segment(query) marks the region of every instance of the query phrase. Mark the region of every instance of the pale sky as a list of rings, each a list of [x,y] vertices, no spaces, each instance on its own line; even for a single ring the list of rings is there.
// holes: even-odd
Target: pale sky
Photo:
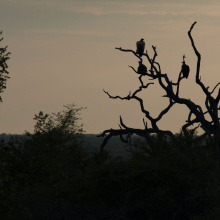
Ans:
[[[104,89],[113,95],[127,96],[129,91],[133,91],[140,87],[138,77],[127,65],[131,65],[137,68],[139,60],[131,54],[118,51],[115,47],[135,50],[136,41],[145,38],[147,52],[152,55],[151,45],[157,46],[158,60],[161,64],[162,72],[167,74],[173,82],[177,80],[181,65],[183,53],[186,57],[186,62],[190,67],[191,71],[188,80],[183,79],[180,89],[180,97],[188,98],[203,106],[204,96],[199,86],[195,84],[196,57],[190,43],[187,33],[194,20],[198,22],[192,32],[196,45],[202,56],[201,75],[203,83],[211,88],[220,80],[218,67],[220,46],[220,2],[216,0],[187,0],[183,1],[173,0],[125,0],[23,0],[0,0],[0,22],[4,40],[0,46],[8,45],[12,57],[8,63],[11,80],[10,78],[7,83],[7,88],[2,95],[3,101],[0,105],[0,133],[13,133],[22,134],[25,130],[33,131],[34,122],[32,117],[41,110],[47,113],[56,112],[63,109],[63,105],[74,103],[79,106],[88,108],[82,112],[82,120],[86,133],[99,133],[106,129],[113,128],[118,128],[120,114],[128,127],[143,128],[142,120],[144,116],[141,112],[138,103],[134,101],[111,100],[103,91]],[[157,86],[156,80],[155,85],[151,86],[141,94],[145,102],[145,107],[155,118],[168,104],[169,100],[161,97],[166,93]],[[172,109],[159,123],[161,129],[169,129],[174,132],[178,132],[188,116],[188,111],[186,107],[176,104]],[[145,58],[144,65],[149,66]],[[145,82],[149,82],[146,77]]]

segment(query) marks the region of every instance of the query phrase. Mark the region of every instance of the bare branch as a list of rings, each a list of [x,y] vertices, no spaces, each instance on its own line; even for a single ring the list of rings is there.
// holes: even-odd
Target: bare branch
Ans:
[[[196,124],[194,123],[200,123],[197,119],[193,119],[195,120],[190,121],[184,125],[183,124],[182,129],[185,133],[187,129],[189,126]]]
[[[131,134],[135,134],[141,137],[144,137],[147,141],[151,141],[151,136],[150,138],[149,134],[159,133],[170,136],[174,137],[173,133],[171,131],[163,130],[145,129],[135,129],[126,127],[128,128],[126,129],[109,129],[104,131],[99,135],[96,136],[99,137],[105,137],[103,142],[100,148],[100,151],[103,151],[104,147],[113,136],[119,136]]]
[[[157,55],[156,47],[152,45],[152,47],[154,51],[154,55],[152,60],[152,64],[154,64],[156,58],[158,54]],[[154,70],[153,69],[153,65],[151,65],[151,70],[150,71],[153,76]]]
[[[122,117],[120,115],[120,123],[123,128],[127,129],[129,127],[125,126],[125,124],[123,122]]]
[[[182,125],[182,129],[185,133],[189,126],[199,124],[199,125],[193,129],[200,127],[208,134],[216,134],[216,132],[220,133],[220,127],[219,123],[218,110],[220,110],[218,106],[220,99],[220,88],[216,98],[211,97],[215,90],[220,84],[219,82],[211,92],[208,91],[209,87],[205,87],[201,80],[200,71],[201,56],[195,45],[194,41],[192,37],[191,33],[196,23],[195,21],[189,29],[188,34],[193,49],[197,58],[196,77],[196,84],[198,84],[206,95],[205,105],[208,111],[204,112],[200,106],[193,102],[189,99],[179,97],[180,86],[181,80],[188,77],[184,77],[183,67],[182,68],[179,74],[177,82],[173,83],[169,78],[167,73],[162,73],[160,63],[156,62],[156,57],[158,56],[157,51],[155,46],[152,46],[153,52],[153,58],[150,57],[147,52],[140,57],[136,52],[132,50],[119,48],[114,48],[121,51],[133,53],[140,61],[139,67],[141,67],[142,62],[145,56],[150,66],[149,74],[147,71],[146,65],[142,75],[141,71],[137,70],[133,67],[129,66],[138,76],[141,86],[132,93],[130,92],[127,97],[115,96],[111,96],[108,92],[104,91],[110,98],[114,99],[129,100],[134,99],[139,102],[142,113],[144,113],[146,118],[151,122],[151,128],[148,128],[147,122],[143,118],[144,129],[136,129],[127,127],[123,122],[120,115],[120,121],[119,130],[110,129],[103,132],[100,136],[106,136],[103,143],[102,148],[112,136],[120,136],[123,142],[125,142],[123,135],[129,135],[136,134],[145,138],[150,141],[150,134],[157,134],[174,135],[169,131],[163,131],[158,128],[157,122],[161,120],[163,116],[167,114],[174,104],[179,103],[177,104],[185,105],[189,110],[188,120],[186,120],[186,124]],[[165,92],[166,94],[162,96],[169,98],[169,103],[167,107],[161,111],[157,117],[153,118],[150,114],[150,112],[145,109],[143,99],[137,96],[142,90],[148,88],[149,84],[150,85],[154,83],[148,83],[145,85],[143,81],[143,76],[148,76],[148,80],[153,80],[158,79],[158,83]],[[211,122],[206,119],[204,115],[209,114],[211,117]],[[184,64],[185,59],[185,54],[183,57],[183,66]],[[219,144],[220,147],[220,141]]]
[[[143,123],[146,130],[148,128],[147,123],[144,119],[143,117]]]
[[[135,67],[129,66],[132,70],[133,69],[134,72],[138,74],[138,72],[133,68]]]
[[[104,90],[103,91],[110,97],[108,98],[117,99],[126,100],[130,100],[131,98],[129,95],[126,97],[115,96],[111,96],[109,93]]]
[[[214,92],[218,85],[220,85],[220,82],[218,83],[217,84],[214,88],[210,94],[212,94]],[[208,90],[208,87],[207,88]]]
[[[189,31],[188,30],[188,35],[190,39],[192,46],[197,57],[197,62],[196,79],[196,83],[201,87],[203,91],[206,95],[208,98],[210,102],[214,101],[213,96],[212,98],[211,93],[208,92],[208,90],[201,81],[201,78],[199,74],[200,74],[200,70],[201,56],[196,47],[193,39],[191,35],[191,32],[197,22],[195,21],[192,25]]]
[[[161,112],[157,118],[154,120],[157,121],[161,120],[161,119],[171,108],[175,103],[170,99],[170,102],[168,106],[162,111]]]
[[[185,122],[190,122],[191,121],[192,111],[190,111],[188,116],[188,120]]]
[[[216,98],[216,104],[217,106],[220,100],[220,90],[219,88],[218,94]]]
[[[134,51],[129,49],[123,49],[120,47],[121,48],[116,47],[114,48],[124,52],[132,52],[139,60],[140,58],[141,63],[142,62],[142,58]]]
[[[138,77],[142,87],[144,87],[143,80],[142,82],[142,77],[144,75],[139,76],[141,77]]]

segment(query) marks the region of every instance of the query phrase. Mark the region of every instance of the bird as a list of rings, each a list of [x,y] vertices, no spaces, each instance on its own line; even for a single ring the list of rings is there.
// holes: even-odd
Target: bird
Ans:
[[[141,40],[136,42],[136,44],[137,50],[136,48],[136,53],[140,55],[140,57],[143,55],[145,47],[145,43],[143,38],[141,38]]]
[[[189,75],[190,69],[188,65],[186,65],[184,59],[183,61],[182,64],[183,62],[182,66],[182,70],[181,70],[183,74],[183,77],[187,79]]]
[[[144,64],[143,65],[141,61],[139,61],[139,64],[137,72],[140,74],[146,74],[147,72],[147,68]]]

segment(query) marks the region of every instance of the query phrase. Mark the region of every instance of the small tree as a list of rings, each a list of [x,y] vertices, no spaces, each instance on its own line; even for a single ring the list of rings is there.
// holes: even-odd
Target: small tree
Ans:
[[[0,73],[0,93],[3,93],[6,88],[6,82],[8,78],[11,78],[8,76],[9,72],[7,70],[8,67],[7,62],[9,59],[10,52],[7,52],[7,46],[3,47],[0,47],[0,68],[1,66]],[[0,33],[0,43],[3,39],[1,36],[2,34],[2,30]],[[2,102],[2,98],[0,95],[0,102]]]
[[[136,100],[140,105],[141,110],[145,117],[143,120],[144,125],[144,129],[136,129],[126,126],[123,121],[120,115],[120,129],[108,129],[98,136],[101,137],[106,136],[101,146],[101,151],[112,136],[119,136],[123,142],[127,142],[123,135],[131,136],[133,134],[146,138],[150,143],[151,139],[151,134],[163,134],[174,137],[174,134],[169,130],[161,130],[158,125],[158,123],[169,111],[175,104],[181,104],[186,106],[189,110],[189,114],[185,124],[182,126],[182,130],[185,134],[191,125],[195,125],[196,130],[199,126],[204,131],[203,135],[214,136],[215,142],[220,149],[220,130],[219,115],[220,88],[216,97],[212,95],[220,83],[218,83],[210,92],[209,87],[205,86],[201,80],[200,73],[200,68],[201,56],[194,43],[191,33],[194,27],[197,22],[194,22],[189,29],[188,34],[191,44],[197,58],[197,64],[195,80],[196,84],[201,88],[206,97],[205,102],[206,109],[205,110],[199,105],[189,99],[179,97],[179,90],[180,84],[183,78],[187,78],[187,69],[185,63],[185,56],[183,56],[183,65],[176,83],[171,81],[166,73],[162,73],[160,64],[156,61],[157,53],[156,47],[152,46],[154,54],[152,58],[148,55],[148,51],[146,49],[146,53],[138,53],[130,49],[114,48],[120,51],[132,53],[139,59],[139,67],[137,71],[131,66],[128,66],[139,75],[140,87],[132,93],[129,93],[127,97],[113,96],[104,90],[104,91],[111,99],[132,100]],[[152,117],[149,111],[144,106],[143,100],[138,95],[142,90],[147,89],[150,85],[154,84],[153,82],[145,84],[142,80],[143,77],[147,77],[153,81],[157,80],[160,86],[164,90],[165,94],[164,97],[167,97],[169,101],[167,107],[161,111],[157,117]],[[143,63],[143,58],[146,58],[150,67],[147,72],[147,70]],[[150,122],[151,126],[149,126],[147,122]]]
[[[26,132],[25,136],[21,138],[17,138],[12,136],[8,142],[0,141],[0,213],[1,219],[29,219],[34,212],[32,208],[34,203],[41,197],[45,203],[49,198],[60,199],[59,195],[63,192],[63,188],[69,190],[72,186],[70,180],[74,178],[78,173],[82,173],[88,165],[89,155],[83,147],[82,142],[83,124],[79,124],[81,110],[85,108],[78,107],[73,104],[63,106],[65,110],[50,114],[45,114],[41,111],[34,116],[35,124],[33,133]]]

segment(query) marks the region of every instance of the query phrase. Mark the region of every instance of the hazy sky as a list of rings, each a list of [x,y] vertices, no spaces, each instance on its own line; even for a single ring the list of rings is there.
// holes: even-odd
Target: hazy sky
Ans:
[[[132,101],[110,100],[102,89],[107,90],[110,94],[115,95],[127,96],[129,91],[133,91],[140,86],[137,76],[127,65],[138,66],[138,59],[131,54],[118,51],[113,48],[118,47],[135,49],[136,41],[143,37],[149,54],[152,55],[151,45],[157,46],[158,56],[157,60],[161,63],[162,73],[167,73],[172,80],[176,81],[181,67],[182,57],[185,53],[187,64],[192,68],[188,80],[183,80],[180,89],[180,96],[190,99],[203,106],[204,97],[200,88],[194,83],[195,77],[196,57],[191,46],[187,33],[194,20],[198,22],[192,32],[196,45],[202,56],[201,77],[206,86],[214,86],[220,79],[218,70],[220,45],[220,1],[188,0],[183,1],[173,0],[137,0],[133,1],[129,0],[98,0],[0,0],[0,23],[4,38],[1,46],[8,45],[11,56],[10,62],[8,62],[11,79],[7,82],[7,88],[3,94],[3,103],[0,103],[0,133],[22,133],[26,130],[33,131],[33,116],[41,110],[46,113],[55,112],[63,109],[63,105],[73,103],[88,108],[82,112],[82,120],[86,133],[97,133],[110,128],[118,128],[119,115],[122,115],[125,124],[130,127],[143,128],[142,118],[145,116],[141,113],[138,102]],[[143,92],[141,96],[145,102],[145,106],[154,117],[168,105],[168,98],[162,98],[164,92],[155,84]],[[172,109],[160,123],[161,129],[170,129],[175,132],[179,130],[186,119],[188,112],[187,107],[175,105]],[[144,64],[149,66],[145,59]],[[149,82],[146,77],[145,82]]]

